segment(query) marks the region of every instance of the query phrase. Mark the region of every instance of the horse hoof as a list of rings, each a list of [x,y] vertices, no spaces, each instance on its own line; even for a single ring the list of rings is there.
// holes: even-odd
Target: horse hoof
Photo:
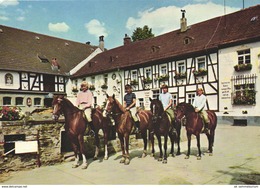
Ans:
[[[88,166],[87,162],[86,164],[83,164],[81,168],[82,169],[86,169]]]
[[[179,152],[178,151],[176,155],[177,155],[177,156],[182,154]]]
[[[199,156],[198,155],[197,160],[201,160],[201,157]]]
[[[128,159],[126,159],[124,163],[125,165],[129,165],[130,164],[130,160]]]
[[[213,153],[209,153],[209,156],[213,156]]]
[[[154,153],[152,153],[151,152],[150,157],[154,157]]]
[[[169,154],[170,157],[175,157],[175,154]]]
[[[163,164],[167,164],[167,160],[163,160],[162,164],[163,162]]]
[[[108,160],[108,156],[106,156],[105,155],[104,160]]]
[[[185,159],[189,159],[189,156],[186,156]]]
[[[147,156],[146,152],[145,154],[144,152],[141,157],[144,158]]]
[[[94,155],[93,160],[97,160],[99,158],[95,156]]]
[[[79,167],[79,164],[74,164],[73,163],[72,168],[76,168]]]
[[[158,158],[159,163],[161,160],[162,162],[162,158]]]
[[[124,158],[120,160],[120,163],[125,163],[125,158]]]

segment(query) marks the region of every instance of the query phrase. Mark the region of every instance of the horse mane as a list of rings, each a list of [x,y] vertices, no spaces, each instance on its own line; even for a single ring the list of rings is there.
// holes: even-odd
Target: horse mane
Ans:
[[[122,104],[115,98],[114,99],[117,105],[120,110],[120,111],[125,112],[125,110]]]
[[[69,99],[65,98],[62,99],[66,102],[66,104],[69,106],[67,107],[71,109],[74,110],[72,111],[79,110]]]
[[[196,111],[195,110],[193,106],[189,103],[183,102],[179,103],[177,106],[181,107],[182,106],[183,106],[187,108],[187,111],[192,112]]]

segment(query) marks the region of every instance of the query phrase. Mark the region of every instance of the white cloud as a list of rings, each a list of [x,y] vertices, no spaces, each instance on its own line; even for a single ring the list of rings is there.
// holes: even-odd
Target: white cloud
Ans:
[[[91,21],[85,24],[85,28],[87,29],[88,33],[97,37],[101,36],[102,34],[105,38],[106,37],[108,36],[108,32],[106,31],[105,24],[100,22],[100,21],[96,19],[92,19]]]
[[[9,20],[9,18],[5,16],[0,16],[0,20],[7,21]]]
[[[11,6],[15,6],[19,4],[18,0],[0,0],[0,6],[5,6],[3,7]]]
[[[185,16],[187,19],[188,26],[202,21],[204,21],[224,14],[224,6],[216,4],[209,2],[205,4],[189,4],[183,7],[179,7],[173,6],[163,7],[156,9],[149,9],[142,12],[139,12],[137,18],[131,17],[127,19],[126,28],[132,32],[138,27],[142,27],[147,24],[149,28],[152,28],[152,31],[156,36],[173,30],[179,29],[180,27],[181,9],[187,10]],[[225,10],[226,14],[239,10],[238,8],[226,7]]]
[[[64,22],[60,23],[49,23],[48,26],[49,30],[55,32],[66,32],[71,28]]]
[[[19,16],[19,18],[18,16],[16,20],[19,21],[24,21],[25,19],[25,17],[23,16]]]

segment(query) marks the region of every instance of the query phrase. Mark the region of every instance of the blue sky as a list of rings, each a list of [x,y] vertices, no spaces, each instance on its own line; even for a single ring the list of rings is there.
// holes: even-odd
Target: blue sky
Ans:
[[[181,9],[185,9],[188,25],[190,25],[215,17],[230,13],[241,9],[260,4],[260,0],[30,0],[0,0],[0,24],[3,25],[56,37],[84,43],[89,41],[93,45],[98,45],[99,40],[99,36],[104,35],[105,47],[109,49],[123,45],[123,39],[126,33],[131,36],[136,27],[142,27],[147,24],[156,36],[178,29],[180,27]]]

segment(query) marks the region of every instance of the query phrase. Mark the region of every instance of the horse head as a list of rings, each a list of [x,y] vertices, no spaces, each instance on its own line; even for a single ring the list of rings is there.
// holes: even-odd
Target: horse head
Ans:
[[[64,101],[64,97],[62,96],[54,96],[53,99],[52,103],[53,109],[52,116],[53,120],[58,121],[59,117],[61,115],[62,103],[63,99]]]
[[[175,111],[174,112],[176,119],[177,122],[180,122],[182,118],[188,114],[189,113],[194,112],[194,108],[191,104],[183,102],[181,103],[179,103],[176,107]]]
[[[152,122],[155,123],[159,121],[162,117],[162,113],[164,112],[163,106],[160,100],[158,99],[151,99],[150,97],[150,109],[152,113]]]
[[[103,114],[104,117],[111,116],[115,110],[116,101],[114,93],[112,96],[110,96],[107,94],[106,104],[104,109]]]

